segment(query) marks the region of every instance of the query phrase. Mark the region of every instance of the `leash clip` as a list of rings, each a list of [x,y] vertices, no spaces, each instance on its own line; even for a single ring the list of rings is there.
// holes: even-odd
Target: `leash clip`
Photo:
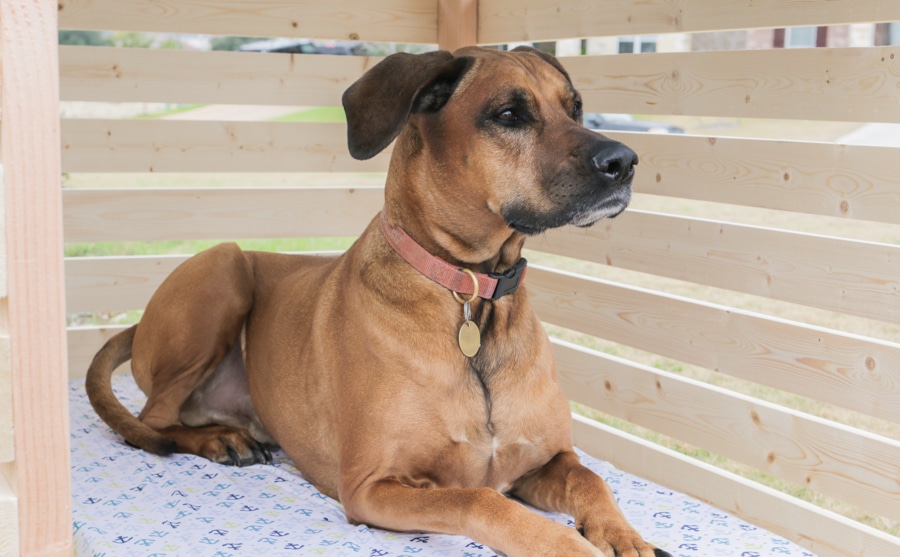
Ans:
[[[488,273],[488,276],[497,280],[496,286],[490,300],[496,300],[506,295],[514,293],[519,287],[525,275],[527,268],[527,259],[521,258],[516,264],[502,273]]]

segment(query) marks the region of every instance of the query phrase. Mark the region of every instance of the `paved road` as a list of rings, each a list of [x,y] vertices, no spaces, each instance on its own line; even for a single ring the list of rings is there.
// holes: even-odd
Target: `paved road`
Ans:
[[[869,145],[900,147],[900,124],[874,123],[868,123],[838,139],[835,142],[845,144]]]

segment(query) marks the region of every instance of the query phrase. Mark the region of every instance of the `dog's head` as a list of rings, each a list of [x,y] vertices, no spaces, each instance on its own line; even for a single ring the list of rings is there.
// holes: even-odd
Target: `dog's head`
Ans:
[[[348,139],[351,155],[362,160],[376,155],[402,133],[394,152],[394,162],[401,156],[404,167],[391,170],[409,176],[407,189],[427,182],[430,192],[413,192],[425,213],[460,212],[447,218],[452,221],[477,222],[479,226],[495,225],[530,235],[567,224],[587,227],[602,218],[618,215],[628,204],[637,156],[629,147],[582,127],[581,98],[563,67],[554,57],[525,46],[510,52],[470,47],[452,53],[440,51],[419,55],[393,54],[375,66],[345,92],[343,102],[348,121]]]

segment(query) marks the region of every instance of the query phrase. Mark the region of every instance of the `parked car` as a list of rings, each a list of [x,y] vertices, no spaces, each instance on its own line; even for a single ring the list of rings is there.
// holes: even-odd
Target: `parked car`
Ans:
[[[602,130],[635,131],[640,132],[681,134],[686,133],[684,129],[680,127],[663,123],[640,120],[635,119],[632,115],[628,114],[604,113],[585,113],[583,118],[584,126],[591,129]]]
[[[278,38],[257,41],[246,43],[238,47],[238,51],[249,52],[262,52],[341,55],[366,55],[367,51],[365,43],[350,41],[317,41],[304,39]]]

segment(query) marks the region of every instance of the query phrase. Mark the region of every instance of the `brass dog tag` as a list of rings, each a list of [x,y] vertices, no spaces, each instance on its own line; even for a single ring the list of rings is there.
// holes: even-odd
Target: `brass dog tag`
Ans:
[[[473,285],[473,293],[470,298],[466,300],[459,296],[456,292],[452,292],[454,299],[463,305],[463,310],[464,322],[460,328],[458,336],[458,342],[461,352],[467,357],[471,358],[477,353],[481,345],[480,331],[476,324],[471,321],[471,302],[477,298],[479,290],[478,280],[475,274],[471,270],[465,269],[461,270],[472,279]]]
[[[480,331],[475,323],[471,321],[465,321],[459,331],[458,340],[460,349],[464,355],[471,358],[477,353],[481,346],[480,335]]]

